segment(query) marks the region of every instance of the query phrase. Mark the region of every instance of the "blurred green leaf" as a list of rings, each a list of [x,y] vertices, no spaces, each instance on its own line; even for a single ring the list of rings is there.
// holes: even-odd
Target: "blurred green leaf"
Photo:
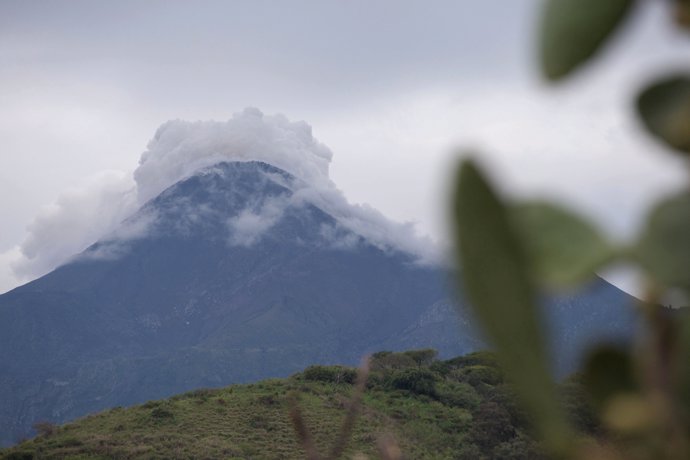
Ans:
[[[538,280],[548,285],[559,286],[569,286],[584,281],[593,275],[595,271],[611,259],[615,253],[614,249],[591,223],[579,216],[553,204],[542,202],[530,202],[513,206],[513,216],[534,264]]]
[[[615,395],[634,393],[638,391],[638,386],[636,381],[632,359],[627,351],[613,346],[602,346],[593,351],[588,358],[583,371],[583,381],[594,404],[600,409]]]
[[[565,76],[592,57],[621,22],[634,4],[635,0],[546,0],[544,7],[541,27],[540,46],[542,71],[550,80],[556,80]]]
[[[639,393],[617,393],[608,402],[603,410],[602,417],[602,421],[606,427],[628,436],[633,435],[643,436],[659,424],[655,412],[655,407],[651,400]],[[658,455],[645,458],[660,458]],[[678,458],[687,458],[685,457],[675,457]]]
[[[454,206],[455,232],[463,285],[476,314],[499,356],[502,366],[526,409],[532,414],[538,432],[553,452],[563,452],[569,444],[569,430],[556,400],[553,384],[548,370],[542,330],[527,260],[507,210],[471,161],[466,161],[460,167],[456,186]]]
[[[668,288],[681,288],[690,294],[690,191],[686,191],[661,202],[654,208],[648,217],[645,228],[639,241],[635,252],[642,266],[657,280]]]
[[[665,142],[672,147],[685,153],[690,153],[690,77],[686,75],[676,75],[664,79],[654,84],[642,92],[637,101],[638,110],[646,126],[651,133]]]

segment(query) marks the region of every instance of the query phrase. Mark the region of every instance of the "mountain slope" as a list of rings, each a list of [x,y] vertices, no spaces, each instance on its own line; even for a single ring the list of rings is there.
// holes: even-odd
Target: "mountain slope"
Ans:
[[[316,205],[309,189],[288,173],[263,162],[223,162],[180,181],[147,203],[115,232],[49,274],[0,297],[0,443],[7,444],[27,434],[36,420],[65,421],[104,408],[134,404],[188,390],[287,375],[313,363],[356,363],[364,353],[385,349],[436,348],[446,357],[481,348],[481,340],[461,302],[450,301],[448,275],[441,269],[418,265],[412,256],[361,236],[341,217]],[[583,292],[547,301],[559,369],[572,369],[584,342],[603,333],[625,335],[631,326],[628,297],[600,279]]]
[[[337,438],[353,389],[354,370],[333,366],[313,366],[287,379],[275,379],[247,385],[237,385],[217,390],[202,389],[126,409],[118,408],[90,416],[61,427],[43,424],[41,436],[0,453],[0,458],[64,458],[70,456],[81,458],[301,458],[304,452],[294,432],[290,418],[291,398],[297,393],[301,411],[320,451],[326,453]],[[444,361],[416,361],[411,357],[420,352],[374,355],[368,386],[345,458],[352,458],[357,452],[376,458],[377,442],[387,437],[395,439],[406,458],[464,458],[471,459],[506,458],[539,458],[538,447],[528,436],[524,414],[517,410],[493,355],[485,353],[477,353]],[[589,435],[598,427],[595,417],[588,409],[577,381],[568,381],[560,387],[566,409],[577,423],[575,428]]]

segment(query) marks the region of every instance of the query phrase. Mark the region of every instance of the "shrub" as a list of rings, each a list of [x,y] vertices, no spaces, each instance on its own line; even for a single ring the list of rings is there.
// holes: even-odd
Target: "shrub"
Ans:
[[[179,399],[190,398],[205,401],[209,400],[207,399],[212,396],[219,391],[215,389],[204,388],[200,388],[195,390],[184,393],[182,395],[178,395]],[[173,397],[172,400],[175,400],[175,397]]]
[[[421,369],[414,368],[398,371],[393,373],[390,379],[390,386],[396,389],[405,390],[418,395],[425,395],[433,397],[437,396],[435,384],[437,380],[437,376],[432,372],[426,369]]]
[[[473,415],[474,419],[470,435],[473,442],[479,446],[483,451],[487,452],[497,445],[511,440],[516,436],[516,432],[511,422],[510,414],[501,406],[493,402],[485,402],[480,405]]]
[[[531,460],[546,459],[545,455],[537,450],[537,447],[533,441],[518,436],[511,440],[497,445],[493,450],[493,458],[499,458],[503,460]]]
[[[488,351],[478,351],[465,355],[459,356],[443,362],[454,368],[460,368],[468,366],[481,365],[495,368],[499,368],[497,356],[494,352]]]
[[[370,364],[372,371],[378,371],[402,369],[418,366],[416,361],[412,357],[405,353],[397,353],[388,351],[376,353],[372,356]]]
[[[503,381],[503,376],[501,370],[497,368],[480,365],[471,365],[473,366],[468,366],[460,370],[456,375],[459,381],[464,381],[475,387],[484,384],[493,386],[501,384]]]
[[[35,429],[39,436],[44,436],[46,437],[54,435],[57,431],[57,427],[54,423],[47,421],[41,421],[34,423],[33,428]]]
[[[280,404],[280,401],[276,393],[273,395],[263,395],[257,398],[257,402],[262,405],[267,406],[272,406],[278,404]]]
[[[453,382],[442,385],[440,388],[437,388],[438,398],[442,404],[453,407],[460,407],[472,410],[477,408],[481,401],[481,397],[471,385],[463,382],[457,383]]]
[[[357,372],[353,369],[341,366],[325,366],[315,365],[307,368],[302,374],[303,378],[308,381],[314,381],[339,384],[342,383],[353,384],[356,379]]]
[[[164,408],[159,407],[155,407],[151,412],[151,418],[155,419],[156,420],[161,420],[170,419],[174,418],[174,414],[170,411]]]
[[[438,353],[435,349],[421,349],[419,350],[413,350],[404,352],[403,355],[408,357],[417,364],[417,366],[423,367],[427,367],[431,365],[437,357]]]

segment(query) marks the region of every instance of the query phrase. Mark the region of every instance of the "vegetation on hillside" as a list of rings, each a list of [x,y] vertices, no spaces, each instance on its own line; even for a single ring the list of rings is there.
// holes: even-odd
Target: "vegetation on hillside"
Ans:
[[[295,398],[318,450],[327,452],[338,436],[342,420],[347,410],[356,377],[356,369],[339,366],[312,366],[289,378],[269,380],[247,385],[235,385],[220,389],[203,389],[129,408],[116,408],[61,426],[43,424],[37,427],[43,434],[0,452],[0,460],[68,458],[76,459],[197,458],[289,459],[304,457],[305,453],[295,434],[289,414]],[[480,352],[448,360],[436,360],[434,351],[420,350],[400,353],[382,352],[372,356],[369,378],[349,444],[344,453],[344,458],[378,458],[381,443],[387,439],[401,452],[402,458],[427,459],[511,459],[542,458],[538,447],[528,434],[529,428],[526,418],[513,402],[511,386],[507,384],[493,354]],[[561,397],[567,412],[584,435],[596,435],[600,427],[582,396],[582,388],[575,378],[560,385]]]

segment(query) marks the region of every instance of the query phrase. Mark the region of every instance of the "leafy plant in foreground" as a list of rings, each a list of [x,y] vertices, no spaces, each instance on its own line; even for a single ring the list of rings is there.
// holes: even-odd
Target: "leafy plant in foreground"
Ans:
[[[453,209],[457,252],[463,285],[479,319],[498,354],[500,362],[521,403],[531,417],[535,431],[552,458],[658,459],[690,459],[690,315],[681,308],[664,308],[661,300],[674,297],[685,303],[690,295],[690,189],[686,189],[654,205],[635,241],[617,245],[604,238],[594,224],[568,210],[548,202],[510,203],[496,193],[482,171],[471,159],[459,166]],[[604,425],[599,438],[577,436],[557,399],[548,369],[543,327],[535,294],[542,289],[578,285],[608,263],[621,261],[638,266],[644,274],[647,294],[638,307],[644,327],[633,350],[603,346],[593,351],[583,371],[582,381]],[[541,64],[544,75],[552,81],[563,79],[595,55],[643,0],[546,0],[541,25]],[[660,79],[641,91],[636,107],[643,124],[651,134],[690,162],[690,73],[677,73]],[[671,0],[677,24],[686,29],[690,24],[690,1]]]

